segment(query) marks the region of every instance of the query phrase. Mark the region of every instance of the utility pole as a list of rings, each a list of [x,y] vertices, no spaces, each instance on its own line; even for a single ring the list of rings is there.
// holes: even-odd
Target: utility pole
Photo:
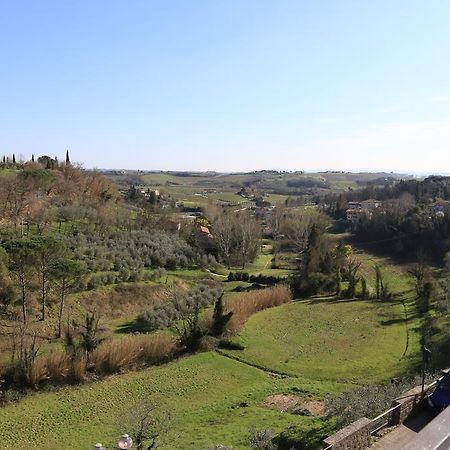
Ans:
[[[427,347],[423,346],[422,349],[422,384],[421,397],[423,397],[425,384],[425,378],[426,368],[430,361],[431,353],[431,352]]]

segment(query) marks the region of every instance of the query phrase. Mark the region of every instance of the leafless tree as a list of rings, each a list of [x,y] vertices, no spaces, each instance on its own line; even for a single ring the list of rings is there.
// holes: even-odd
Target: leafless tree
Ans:
[[[217,215],[213,224],[214,229],[213,230],[215,239],[220,251],[224,257],[226,262],[227,268],[230,268],[230,260],[234,245],[235,241],[235,228],[236,220],[232,212],[228,211],[223,211]]]
[[[125,416],[124,420],[120,422],[120,429],[125,431],[132,437],[137,450],[152,450],[157,448],[159,444],[159,438],[170,428],[170,417],[168,413],[162,413],[158,412],[158,405],[149,401],[145,400],[140,403],[133,406]]]
[[[240,261],[243,269],[245,269],[245,264],[252,260],[253,260],[257,253],[259,245],[259,240],[261,236],[261,231],[258,221],[247,211],[241,211],[236,216],[236,225],[235,229],[236,233],[237,250],[240,257]]]

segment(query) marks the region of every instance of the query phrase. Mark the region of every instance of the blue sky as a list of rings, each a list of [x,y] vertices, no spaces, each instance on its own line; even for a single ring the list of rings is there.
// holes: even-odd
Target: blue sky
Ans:
[[[450,1],[442,0],[428,2],[412,0],[327,0],[245,0],[45,1],[0,1],[0,153],[63,155],[68,147],[73,158],[88,167],[108,168],[239,171],[265,169],[382,169],[413,172],[450,172]]]

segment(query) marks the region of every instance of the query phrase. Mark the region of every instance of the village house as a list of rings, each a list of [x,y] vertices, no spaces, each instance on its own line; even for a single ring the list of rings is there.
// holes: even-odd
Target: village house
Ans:
[[[357,222],[360,218],[362,214],[371,215],[374,210],[382,206],[382,202],[374,199],[368,199],[358,202],[354,201],[348,203],[348,207],[346,211],[346,217],[347,221],[353,224]]]

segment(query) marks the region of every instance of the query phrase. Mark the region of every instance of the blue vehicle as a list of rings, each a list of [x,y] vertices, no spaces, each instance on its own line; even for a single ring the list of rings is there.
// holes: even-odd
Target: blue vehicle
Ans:
[[[446,408],[450,405],[450,371],[444,375],[444,376],[438,383],[434,391],[428,398],[428,402],[430,406],[434,409],[441,411]]]

